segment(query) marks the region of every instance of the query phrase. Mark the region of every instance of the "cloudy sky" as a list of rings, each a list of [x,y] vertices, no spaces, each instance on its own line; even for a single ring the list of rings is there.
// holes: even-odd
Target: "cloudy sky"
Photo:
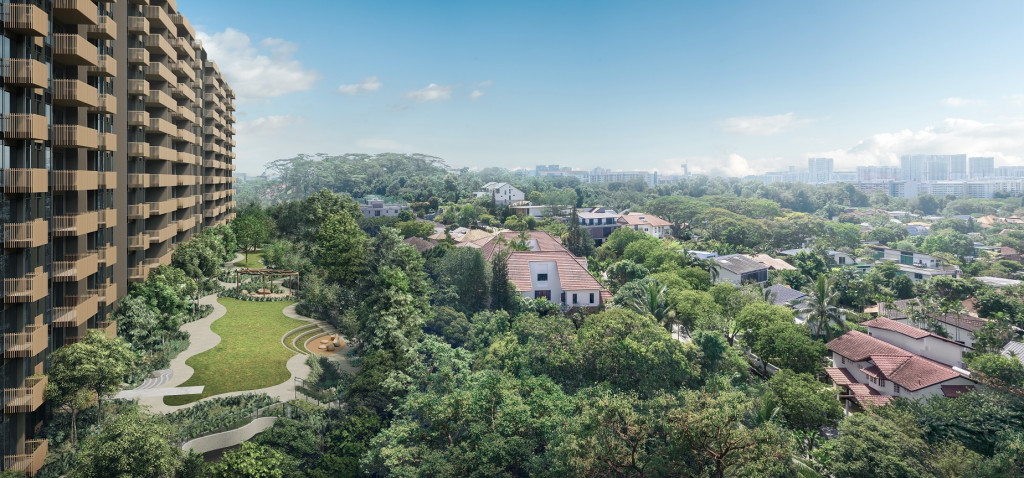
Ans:
[[[446,1],[178,0],[178,6],[201,33],[201,39],[238,94],[238,171],[259,174],[266,162],[302,153],[415,152],[444,157],[452,166],[530,167],[552,163],[584,168],[679,170],[683,162],[696,172],[733,175],[753,174],[805,165],[807,156],[834,156],[838,170],[873,164],[895,165],[901,153],[996,155],[997,164],[1024,164],[1024,1],[993,1],[701,1]]]

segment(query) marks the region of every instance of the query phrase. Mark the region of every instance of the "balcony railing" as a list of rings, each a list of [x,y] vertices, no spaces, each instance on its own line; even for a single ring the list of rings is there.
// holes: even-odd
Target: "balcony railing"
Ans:
[[[129,281],[134,282],[140,282],[145,281],[148,276],[149,270],[145,265],[138,265],[140,266],[129,267]]]
[[[4,303],[17,303],[34,302],[46,296],[48,292],[48,278],[42,267],[37,267],[33,273],[26,274],[23,278],[4,279]]]
[[[147,133],[160,133],[169,135],[173,135],[177,133],[177,127],[171,122],[161,118],[151,118],[150,123],[147,129]]]
[[[105,209],[97,211],[98,219],[97,219],[99,227],[109,228],[116,227],[117,223],[117,210],[110,208],[112,209]]]
[[[52,177],[53,189],[56,191],[90,191],[98,189],[98,172],[92,171],[75,170],[73,171],[52,171]]]
[[[117,287],[116,283],[108,283],[96,289],[89,289],[89,293],[96,296],[99,304],[102,305],[112,304],[116,302],[118,298],[117,293]]]
[[[12,455],[6,455],[3,457],[4,463],[4,468],[7,470],[23,472],[31,476],[36,474],[42,467],[48,452],[48,442],[45,438],[41,440],[25,440],[24,453]]]
[[[196,144],[196,135],[187,129],[183,128],[182,129],[178,129],[176,137],[181,141],[191,144]]]
[[[46,376],[33,376],[25,379],[25,387],[13,388],[4,388],[4,395],[5,401],[4,408],[4,412],[9,414],[22,413],[31,413],[38,409],[43,403],[43,395],[48,381]]]
[[[176,199],[172,198],[167,200],[156,202],[149,202],[151,216],[152,215],[158,215],[167,214],[177,209],[177,204]]]
[[[160,243],[172,239],[177,233],[177,229],[173,223],[170,223],[157,230],[149,230],[151,243]]]
[[[149,144],[144,142],[129,142],[128,156],[133,157],[137,157],[146,158],[149,154]]]
[[[195,227],[196,223],[196,216],[191,217],[177,222],[177,228],[178,232],[181,232],[189,230]]]
[[[48,66],[40,61],[28,59],[3,59],[0,65],[4,82],[9,85],[39,88],[46,88],[48,85]]]
[[[160,81],[160,80],[173,83],[177,81],[177,78],[171,70],[161,62],[150,62],[146,69],[146,79]]]
[[[56,148],[82,148],[94,150],[98,148],[98,131],[94,129],[79,125],[53,125],[54,134],[52,146]]]
[[[171,161],[177,161],[177,152],[173,149],[167,147],[159,146],[150,146],[150,152],[148,156],[149,159]]]
[[[128,178],[128,188],[144,188],[149,187],[149,174],[129,173]]]
[[[150,91],[148,81],[141,79],[128,79],[128,93],[132,95],[148,96]]]
[[[48,128],[48,122],[46,116],[31,114],[0,114],[0,135],[3,139],[44,141],[49,139]]]
[[[135,126],[148,127],[149,123],[150,117],[149,113],[144,111],[128,111],[128,122],[129,126]]]
[[[128,32],[135,34],[149,34],[150,30],[149,25],[149,20],[143,17],[130,16],[128,20]]]
[[[98,149],[103,151],[117,152],[117,137],[115,133],[98,133]]]
[[[117,36],[117,25],[113,19],[104,15],[98,17],[98,23],[88,27],[87,35],[89,38],[105,40],[116,40]]]
[[[58,104],[81,107],[96,107],[99,102],[97,89],[80,80],[60,79],[54,79],[53,101]]]
[[[54,216],[51,223],[53,235],[64,237],[84,235],[98,230],[98,214],[95,210],[90,212],[62,215]]]
[[[150,34],[145,37],[145,45],[146,49],[155,54],[162,54],[172,58],[177,56],[176,54],[167,38],[159,34]]]
[[[98,309],[98,298],[94,295],[86,296],[74,296],[66,297],[64,307],[53,307],[53,318],[52,326],[57,327],[79,327],[97,313]]]
[[[116,263],[117,251],[117,247],[113,245],[107,245],[95,251],[98,261],[99,266],[108,266]]]
[[[53,5],[53,14],[54,18],[64,23],[90,25],[96,25],[98,20],[98,9],[96,4],[90,0],[54,0]]]
[[[2,169],[3,191],[6,194],[17,194],[44,193],[48,191],[48,171],[44,169]]]
[[[37,247],[48,243],[48,222],[42,218],[26,222],[20,223],[14,222],[10,222],[3,224],[3,246],[6,248],[22,248]]]
[[[185,152],[178,152],[177,157],[178,163],[191,164],[195,164],[197,161],[197,156],[193,154]]]
[[[95,254],[88,254],[65,256],[64,260],[53,261],[52,274],[51,280],[58,282],[76,282],[82,280],[98,271],[98,256]]]
[[[176,28],[172,20],[166,11],[164,11],[162,7],[156,6],[148,6],[143,9],[145,16],[149,19],[151,23],[168,30],[176,31]]]
[[[117,172],[107,171],[105,172],[99,172],[98,175],[99,189],[115,189],[117,186]]]
[[[178,106],[176,101],[168,94],[160,90],[151,89],[145,103],[147,107],[162,107],[174,110],[176,110]]]
[[[81,65],[98,66],[98,51],[96,46],[92,44],[85,38],[76,34],[57,33],[53,35],[53,58],[55,62],[73,65]]]
[[[150,62],[150,55],[149,51],[143,48],[128,48],[128,60],[129,64],[138,65],[143,65],[147,66]]]
[[[139,234],[137,235],[128,237],[128,244],[129,250],[142,250],[148,248],[150,241],[149,234]]]
[[[108,114],[117,114],[117,97],[111,94],[99,94],[97,105],[89,110],[90,113]]]
[[[178,209],[182,209],[189,208],[195,206],[196,202],[196,196],[189,196],[185,197],[177,198]]]
[[[176,176],[172,174],[150,174],[150,187],[172,187],[177,185]]]
[[[108,339],[112,339],[116,337],[117,333],[117,321],[96,321],[96,327],[92,330],[97,330],[104,334]]]
[[[10,333],[4,334],[4,358],[11,359],[33,357],[47,348],[48,328],[44,325],[27,325],[22,333]]]
[[[6,31],[23,35],[40,36],[47,36],[49,29],[49,17],[42,9],[35,5],[27,4],[13,4],[5,3],[0,5],[4,27]]]

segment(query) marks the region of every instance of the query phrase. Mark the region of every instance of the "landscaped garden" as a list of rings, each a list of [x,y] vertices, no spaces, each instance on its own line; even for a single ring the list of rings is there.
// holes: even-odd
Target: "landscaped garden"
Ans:
[[[221,337],[221,342],[212,349],[189,358],[185,363],[196,371],[181,387],[205,385],[203,394],[164,397],[167,405],[183,405],[206,397],[228,392],[259,389],[279,384],[289,379],[290,374],[285,365],[296,352],[281,345],[282,335],[306,323],[283,315],[283,309],[294,302],[289,301],[267,302],[245,301],[223,297],[217,300],[227,308],[227,313],[211,325],[211,330]]]
[[[241,268],[253,269],[264,268],[264,264],[262,263],[263,253],[261,252],[250,252],[243,259],[235,262],[234,263],[235,266]]]

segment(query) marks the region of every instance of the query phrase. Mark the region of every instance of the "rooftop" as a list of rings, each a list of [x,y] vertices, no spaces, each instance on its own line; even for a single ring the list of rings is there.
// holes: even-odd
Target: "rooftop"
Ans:
[[[800,291],[791,288],[781,284],[776,284],[767,288],[774,295],[773,303],[776,305],[784,305],[792,301],[802,299],[806,297],[806,294]]]
[[[756,261],[750,257],[742,254],[733,254],[714,258],[714,259],[721,267],[735,274],[742,274],[762,270],[768,268],[763,264]]]
[[[521,292],[528,292],[533,290],[532,277],[529,265],[532,262],[555,262],[557,269],[561,288],[565,290],[604,290],[600,284],[588,271],[584,262],[569,252],[564,250],[562,251],[517,251],[510,254],[508,260],[508,268],[509,278]]]
[[[778,259],[762,253],[751,257],[752,259],[774,270],[796,270],[798,269],[782,259]]]
[[[861,370],[866,374],[891,381],[911,391],[917,390],[962,376],[950,367],[914,354],[857,331],[851,331],[827,344],[829,350],[856,362],[870,361],[874,364]]]
[[[663,226],[669,226],[672,224],[663,219],[654,215],[634,212],[629,212],[620,216],[620,222],[630,226],[639,225],[647,225],[656,227]]]

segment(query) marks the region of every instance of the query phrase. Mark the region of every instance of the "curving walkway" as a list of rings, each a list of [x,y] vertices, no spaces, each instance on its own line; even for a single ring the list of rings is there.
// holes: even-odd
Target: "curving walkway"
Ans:
[[[151,373],[135,390],[142,390],[146,389],[159,388],[171,380],[173,376],[173,371],[169,369],[163,369],[161,370],[157,370]]]
[[[273,426],[279,417],[261,417],[255,419],[248,424],[238,428],[214,434],[196,438],[187,442],[182,445],[182,450],[185,451],[193,450],[200,454],[237,445],[250,439],[259,433]]]

